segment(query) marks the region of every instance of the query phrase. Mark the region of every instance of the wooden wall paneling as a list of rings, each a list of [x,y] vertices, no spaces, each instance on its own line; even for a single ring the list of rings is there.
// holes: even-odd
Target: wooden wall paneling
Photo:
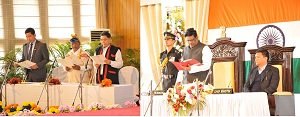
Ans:
[[[109,0],[108,3],[108,27],[111,31],[112,36],[120,35],[124,36],[120,43],[115,43],[115,45],[119,46],[123,51],[127,48],[134,48],[139,49],[140,47],[140,1],[138,0]]]

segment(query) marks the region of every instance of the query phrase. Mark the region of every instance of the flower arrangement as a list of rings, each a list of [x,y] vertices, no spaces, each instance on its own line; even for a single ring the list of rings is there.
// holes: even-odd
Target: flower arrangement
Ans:
[[[11,104],[5,107],[2,106],[2,102],[0,100],[0,111],[2,107],[2,110],[0,116],[33,116],[40,115],[44,113],[41,109],[42,108],[38,107],[35,103],[31,102],[22,102],[23,106],[21,107],[20,108],[18,104]],[[50,106],[48,111],[45,113],[48,114],[69,113],[72,112],[91,111],[98,110],[105,110],[109,109],[122,108],[122,106],[118,104],[109,105],[109,106],[106,105],[102,103],[96,102],[94,102],[89,105],[89,106],[84,108],[84,106],[83,104],[79,104],[75,106],[64,105],[58,106]],[[126,101],[128,102],[124,104],[135,106],[132,102],[133,101]]]
[[[75,112],[79,112],[84,110],[84,105],[82,104],[77,104],[75,107]]]
[[[125,104],[126,107],[129,108],[139,106],[133,101],[126,101]]]
[[[177,41],[174,46],[175,46],[176,49],[182,52],[183,48],[185,47],[185,43],[184,38],[185,40],[184,33],[185,35],[184,28],[183,11],[183,7],[177,7],[179,6],[172,8],[167,8],[167,14],[163,21],[164,25],[164,31],[170,32],[176,36],[175,39]],[[174,10],[175,9],[177,10]]]
[[[205,96],[207,95],[202,95],[202,93],[207,93],[208,92],[204,92],[204,83],[202,82],[198,82],[198,91],[202,92],[197,97],[197,82],[194,82],[190,84],[185,84],[184,86],[181,82],[177,82],[173,89],[172,88],[168,89],[167,94],[167,99],[168,103],[172,108],[173,115],[183,116],[187,116],[198,106],[196,106],[199,102],[199,108],[202,110],[206,104],[205,101]]]
[[[58,106],[50,106],[48,112],[45,114],[57,114],[61,111],[57,109],[60,107]]]
[[[105,104],[97,102],[93,102],[88,106],[87,111],[98,110],[105,110],[107,107]]]
[[[0,101],[0,112],[2,112],[4,107],[3,108],[2,101]]]
[[[60,113],[66,113],[75,112],[75,107],[73,106],[65,105],[61,105],[61,107],[60,105],[58,109]]]
[[[60,85],[61,83],[59,79],[57,78],[50,78],[49,80],[49,84],[52,85]]]
[[[101,83],[100,86],[101,87],[108,87],[112,85],[112,81],[110,79],[106,78],[104,78]]]
[[[16,78],[14,77],[10,79],[8,83],[11,84],[20,84],[21,82],[20,78]]]

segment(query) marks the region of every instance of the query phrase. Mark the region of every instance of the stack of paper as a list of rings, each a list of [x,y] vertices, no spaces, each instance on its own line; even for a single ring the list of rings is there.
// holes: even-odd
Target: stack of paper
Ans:
[[[26,68],[30,68],[32,66],[36,64],[37,63],[32,62],[28,60],[25,61],[17,63],[19,64],[17,65],[21,65],[19,66]]]
[[[79,65],[80,66],[84,65],[83,61],[76,56],[74,55],[70,55],[72,56],[65,57],[65,59],[57,59],[58,62],[62,64],[62,65],[66,67],[70,67],[70,68],[75,65]]]
[[[94,64],[105,64],[104,60],[107,59],[103,56],[105,55],[99,55],[95,56],[91,56],[92,61],[93,59]]]

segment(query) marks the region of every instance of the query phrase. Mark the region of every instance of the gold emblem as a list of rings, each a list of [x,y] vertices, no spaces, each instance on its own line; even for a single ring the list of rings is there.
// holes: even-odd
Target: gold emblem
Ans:
[[[221,31],[221,38],[225,38],[226,36],[226,27],[224,26],[222,26],[220,27]]]

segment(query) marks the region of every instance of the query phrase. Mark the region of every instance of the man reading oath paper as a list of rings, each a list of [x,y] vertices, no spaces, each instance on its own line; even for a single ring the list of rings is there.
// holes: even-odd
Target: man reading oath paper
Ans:
[[[105,57],[104,64],[97,64],[97,61],[94,61],[94,65],[96,69],[97,67],[96,81],[97,83],[101,83],[103,79],[110,79],[112,82],[112,84],[119,84],[119,80],[118,76],[119,68],[121,68],[123,66],[123,62],[120,48],[115,46],[111,44],[111,35],[109,32],[105,31],[100,34],[100,41],[102,45],[98,48],[96,48],[96,55],[102,55]]]
[[[36,37],[35,30],[32,28],[27,28],[25,31],[26,38],[28,42],[27,43],[23,45],[22,59],[18,62],[22,62],[27,60],[32,62],[36,64],[34,64],[28,68],[24,68],[26,72],[27,79],[25,80],[28,82],[44,82],[46,78],[46,65],[49,61],[49,55],[46,43],[43,43],[37,40]],[[21,66],[17,63],[14,63],[15,68]]]
[[[193,29],[195,28],[191,28],[187,29],[185,34],[185,38],[188,44],[189,45],[185,47],[182,54],[182,60],[184,61],[190,59],[194,59],[200,62],[201,64],[202,65],[197,64],[191,65],[186,66],[188,67],[182,66],[184,70],[183,71],[183,77],[182,81],[184,84],[191,83],[192,83],[197,77],[199,81],[204,81],[206,77],[211,66],[212,54],[212,53],[209,47],[199,41],[198,36],[196,30]]]
[[[68,83],[80,83],[81,79],[81,75],[83,75],[84,71],[85,69],[86,71],[82,79],[82,83],[88,83],[92,75],[91,72],[92,68],[93,68],[91,59],[88,57],[85,56],[88,55],[86,51],[83,50],[80,46],[81,43],[80,42],[78,38],[75,37],[70,40],[71,47],[72,45],[72,50],[69,52],[67,54],[65,59],[72,61],[72,66],[67,65],[63,68],[67,71],[67,75],[66,80]]]

